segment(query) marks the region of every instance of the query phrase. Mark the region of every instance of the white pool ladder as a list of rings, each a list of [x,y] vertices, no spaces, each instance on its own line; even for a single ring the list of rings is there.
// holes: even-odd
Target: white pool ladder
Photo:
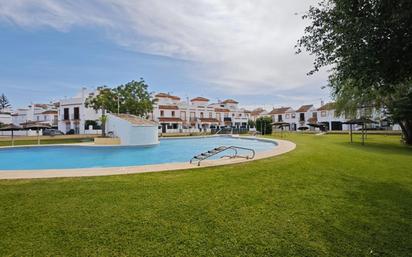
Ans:
[[[204,152],[193,157],[190,161],[191,165],[194,161],[197,161],[197,165],[200,166],[201,161],[202,161],[211,157],[218,154],[228,150],[232,150],[234,152],[230,155],[225,155],[220,158],[222,158],[226,157],[231,158],[238,158],[253,159],[255,156],[255,151],[254,149],[236,146],[221,146],[205,152]],[[251,155],[242,156],[244,155],[238,155],[238,150],[246,150],[251,152]]]

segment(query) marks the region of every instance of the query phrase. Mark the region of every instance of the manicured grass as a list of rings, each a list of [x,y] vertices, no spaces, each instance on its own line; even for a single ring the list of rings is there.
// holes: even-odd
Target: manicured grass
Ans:
[[[66,144],[73,143],[92,142],[94,138],[68,138],[66,139],[42,139],[39,144]],[[14,141],[14,145],[37,145],[38,143],[37,139],[35,140],[16,140]],[[0,146],[11,146],[12,142],[8,140],[7,141],[3,140],[4,141],[0,141]]]
[[[397,136],[369,136],[366,147],[358,143],[348,144],[348,135],[286,135],[287,139],[297,142],[297,149],[285,155],[244,164],[193,170],[104,177],[6,181],[0,181],[0,256],[111,256],[115,255],[130,256],[410,256],[412,249],[412,149],[401,145]]]

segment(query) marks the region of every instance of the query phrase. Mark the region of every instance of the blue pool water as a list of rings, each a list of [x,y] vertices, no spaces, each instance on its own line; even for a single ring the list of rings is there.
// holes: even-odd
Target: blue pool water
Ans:
[[[195,155],[219,146],[238,146],[252,148],[257,152],[268,151],[277,146],[272,142],[250,139],[243,139],[224,136],[218,137],[193,138],[177,139],[162,139],[159,145],[147,147],[127,146],[109,146],[105,147],[81,146],[56,146],[26,147],[6,148],[0,149],[0,170],[25,170],[48,169],[87,168],[106,167],[137,166],[139,165],[156,164],[180,162],[187,162]],[[247,152],[239,151],[240,154]]]

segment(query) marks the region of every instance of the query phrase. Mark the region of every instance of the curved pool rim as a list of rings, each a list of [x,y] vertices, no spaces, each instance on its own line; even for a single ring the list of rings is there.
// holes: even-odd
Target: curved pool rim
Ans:
[[[178,170],[193,169],[225,165],[248,162],[272,157],[286,153],[293,150],[297,147],[293,142],[285,140],[264,138],[256,137],[232,135],[231,137],[244,139],[248,139],[271,142],[277,145],[277,146],[267,151],[257,152],[254,159],[249,159],[238,158],[234,159],[228,159],[206,160],[202,161],[200,167],[195,164],[190,164],[189,161],[185,162],[180,162],[157,164],[153,164],[133,166],[110,167],[88,168],[49,169],[27,170],[0,170],[0,179],[23,179],[46,178],[71,177],[105,176],[112,175],[133,174],[151,172],[169,171]],[[102,147],[88,143],[80,143],[78,144],[57,144],[52,146],[74,146],[97,147]],[[210,137],[220,137],[218,136],[195,136],[191,137],[177,137],[163,138],[160,140],[186,139]],[[46,147],[52,145],[32,145],[28,146],[15,146],[14,148],[19,147]],[[3,148],[11,148],[13,147],[0,147]],[[231,135],[224,135],[226,137]]]

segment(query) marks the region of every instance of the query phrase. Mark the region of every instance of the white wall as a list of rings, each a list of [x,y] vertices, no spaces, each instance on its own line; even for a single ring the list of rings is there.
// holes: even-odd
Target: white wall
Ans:
[[[12,122],[12,116],[10,114],[6,113],[0,113],[0,123],[7,124],[13,123]]]
[[[108,120],[106,126],[106,132],[113,132],[114,136],[119,137],[122,145],[151,145],[159,143],[158,134],[158,125],[136,125],[129,122],[114,115],[108,114]]]

